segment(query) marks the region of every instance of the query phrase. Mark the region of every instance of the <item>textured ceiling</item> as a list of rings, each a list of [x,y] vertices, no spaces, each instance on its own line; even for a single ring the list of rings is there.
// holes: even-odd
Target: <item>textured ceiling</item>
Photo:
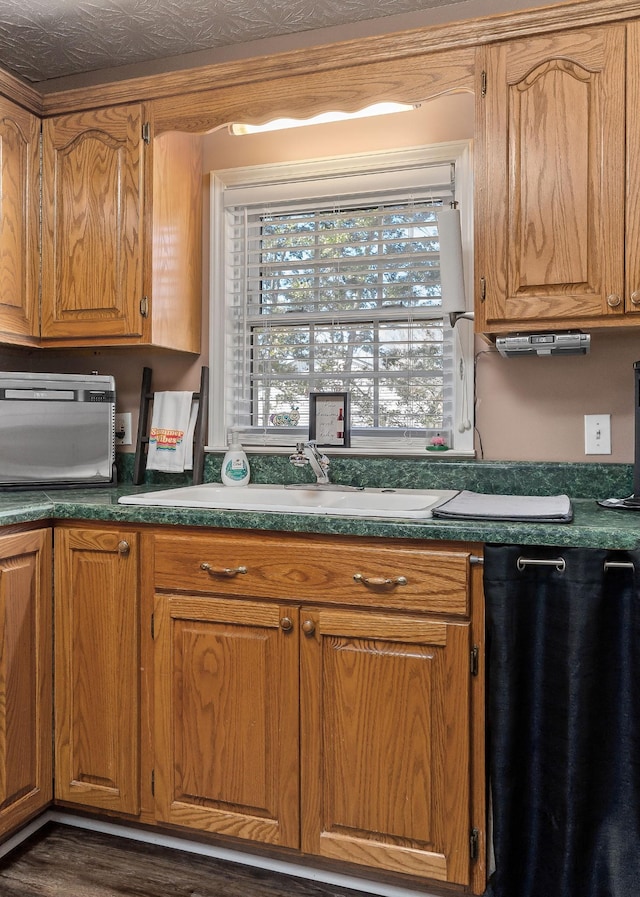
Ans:
[[[426,10],[458,3],[464,0],[0,0],[0,65],[27,81],[40,82],[59,77],[155,60],[257,40],[395,15]]]

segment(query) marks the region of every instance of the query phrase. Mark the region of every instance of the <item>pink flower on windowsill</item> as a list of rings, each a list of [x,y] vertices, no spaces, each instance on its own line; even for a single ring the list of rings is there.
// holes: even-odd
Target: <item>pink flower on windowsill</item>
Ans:
[[[427,451],[447,451],[449,447],[447,446],[444,438],[438,434],[431,437],[427,446]]]

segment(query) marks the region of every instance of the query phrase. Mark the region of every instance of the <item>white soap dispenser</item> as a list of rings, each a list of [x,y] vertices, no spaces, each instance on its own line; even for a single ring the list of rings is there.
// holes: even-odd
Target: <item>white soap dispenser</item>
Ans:
[[[222,483],[228,486],[244,486],[248,484],[250,479],[250,466],[247,456],[240,443],[237,429],[231,429],[231,444],[224,456],[222,464],[221,475]]]

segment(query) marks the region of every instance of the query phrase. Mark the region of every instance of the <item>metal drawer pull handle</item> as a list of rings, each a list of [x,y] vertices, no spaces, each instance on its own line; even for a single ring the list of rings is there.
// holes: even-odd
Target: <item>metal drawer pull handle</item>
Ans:
[[[353,577],[354,581],[361,583],[366,586],[375,587],[392,587],[406,585],[408,581],[405,576],[398,576],[394,578],[374,577],[367,577],[357,572]]]
[[[304,621],[302,625],[302,629],[306,636],[310,636],[314,634],[315,630],[315,624],[313,620],[308,619]]]
[[[130,546],[128,542],[124,540],[120,540],[117,547],[118,552],[122,555],[127,555],[130,550]]]
[[[290,632],[293,628],[293,623],[290,618],[286,616],[280,619],[280,628],[285,632]]]
[[[211,576],[217,576],[232,577],[238,574],[247,574],[247,568],[243,566],[239,566],[234,568],[226,568],[216,569],[212,568],[210,564],[204,561],[200,566],[200,569],[206,572]]]

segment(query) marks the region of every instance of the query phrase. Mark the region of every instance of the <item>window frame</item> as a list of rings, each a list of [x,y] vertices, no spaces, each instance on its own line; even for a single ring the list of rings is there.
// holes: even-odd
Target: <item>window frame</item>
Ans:
[[[262,201],[272,196],[280,202],[286,199],[301,180],[340,178],[350,192],[358,192],[361,176],[376,173],[388,177],[394,185],[406,183],[428,166],[455,163],[456,196],[461,214],[464,275],[468,307],[472,307],[473,236],[472,140],[447,143],[382,152],[358,154],[290,163],[278,163],[210,171],[210,227],[209,352],[211,375],[208,451],[226,450],[230,418],[226,395],[227,356],[229,351],[225,291],[225,192],[232,188],[241,198],[244,194],[249,202],[258,190]],[[467,321],[456,323],[454,335],[454,371],[453,384],[454,424],[452,428],[452,446],[446,457],[473,456],[473,326]],[[371,436],[365,445],[334,449],[341,454],[385,456],[389,455],[426,456],[425,445],[406,442],[389,445],[389,438]],[[286,453],[290,451],[290,445],[272,445],[268,441],[263,444],[251,443],[244,446],[250,452]],[[465,428],[462,424],[469,419],[472,426]],[[291,444],[301,437],[292,435]]]

